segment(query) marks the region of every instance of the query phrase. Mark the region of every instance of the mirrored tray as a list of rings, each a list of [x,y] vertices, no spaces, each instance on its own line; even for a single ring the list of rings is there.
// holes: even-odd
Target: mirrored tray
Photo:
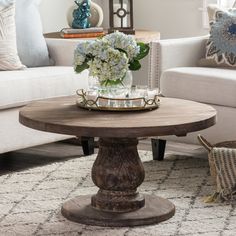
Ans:
[[[81,89],[83,90],[77,90],[76,92],[78,96],[76,103],[78,107],[90,110],[111,111],[135,111],[150,110],[157,109],[160,105],[160,100],[157,94],[153,94],[149,96],[137,97],[126,94],[125,98],[119,97],[110,97],[102,95],[98,95],[94,92],[88,91]]]

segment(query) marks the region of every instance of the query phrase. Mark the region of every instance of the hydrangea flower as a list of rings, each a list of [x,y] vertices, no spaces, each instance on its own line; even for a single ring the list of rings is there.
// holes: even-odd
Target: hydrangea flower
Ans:
[[[138,70],[141,66],[139,60],[146,56],[149,51],[149,46],[145,44],[141,43],[137,43],[133,37],[119,32],[115,32],[115,33],[104,36],[106,37],[101,38],[91,41],[84,41],[78,44],[74,54],[74,67],[75,71],[79,73],[85,69],[89,69],[90,75],[98,78],[101,84],[108,84],[107,82],[122,81],[125,76],[128,69],[133,70]]]
[[[105,60],[101,60],[98,56],[88,62],[90,74],[91,76],[98,77],[99,81],[103,84],[107,81],[109,80],[114,81],[121,79],[125,76],[128,69],[128,59],[125,53],[120,52],[111,48],[107,51],[107,56]]]
[[[114,32],[116,33],[106,35],[104,38],[104,39],[108,40],[109,43],[111,47],[124,50],[127,54],[128,58],[130,61],[138,55],[140,51],[140,46],[137,45],[137,43],[133,37],[134,36],[128,35],[123,34],[125,33],[118,32]]]

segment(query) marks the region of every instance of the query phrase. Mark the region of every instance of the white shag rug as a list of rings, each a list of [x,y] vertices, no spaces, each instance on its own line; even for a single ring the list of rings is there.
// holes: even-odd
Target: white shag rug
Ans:
[[[60,213],[61,206],[65,201],[78,195],[96,193],[97,189],[92,182],[90,174],[95,155],[68,160],[16,172],[6,174],[0,176],[0,236],[17,235],[64,235],[68,236],[73,235],[110,236],[136,236],[141,235],[159,236],[184,235],[221,236],[236,235],[236,210],[234,205],[220,204],[207,204],[203,202],[203,197],[212,193],[214,189],[209,173],[209,168],[206,156],[202,157],[197,157],[176,155],[172,153],[167,153],[167,158],[162,162],[153,161],[151,152],[145,151],[140,151],[140,155],[146,171],[146,176],[145,181],[139,189],[141,192],[155,194],[161,197],[167,198],[175,204],[176,208],[176,213],[174,217],[169,220],[156,225],[128,228],[106,228],[79,224],[68,221]]]

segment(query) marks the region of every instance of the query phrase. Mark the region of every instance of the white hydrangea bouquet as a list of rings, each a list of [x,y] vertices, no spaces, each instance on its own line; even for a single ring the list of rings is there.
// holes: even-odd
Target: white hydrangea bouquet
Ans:
[[[142,67],[139,61],[140,60],[149,54],[149,45],[141,42],[136,42],[133,36],[127,35],[123,33],[119,32],[114,32],[103,37],[92,41],[84,41],[79,43],[75,51],[74,58],[74,68],[77,73],[79,73],[88,68],[90,76],[98,78],[100,85],[104,86],[115,85],[120,84],[125,77],[128,70],[138,70]]]

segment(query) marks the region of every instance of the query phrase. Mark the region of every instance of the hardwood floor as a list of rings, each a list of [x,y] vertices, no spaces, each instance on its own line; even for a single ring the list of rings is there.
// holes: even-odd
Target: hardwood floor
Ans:
[[[0,175],[16,171],[18,171],[30,168],[49,164],[54,162],[63,161],[68,159],[77,158],[83,156],[83,151],[81,146],[60,142],[56,142],[58,143],[53,143],[45,145],[33,147],[13,152],[0,155]],[[196,155],[204,150],[199,146],[180,143],[171,142],[167,142],[166,152],[171,151],[177,154]],[[151,151],[151,139],[143,139],[139,141],[138,149],[143,150],[147,150]],[[97,152],[97,149],[94,150]]]

